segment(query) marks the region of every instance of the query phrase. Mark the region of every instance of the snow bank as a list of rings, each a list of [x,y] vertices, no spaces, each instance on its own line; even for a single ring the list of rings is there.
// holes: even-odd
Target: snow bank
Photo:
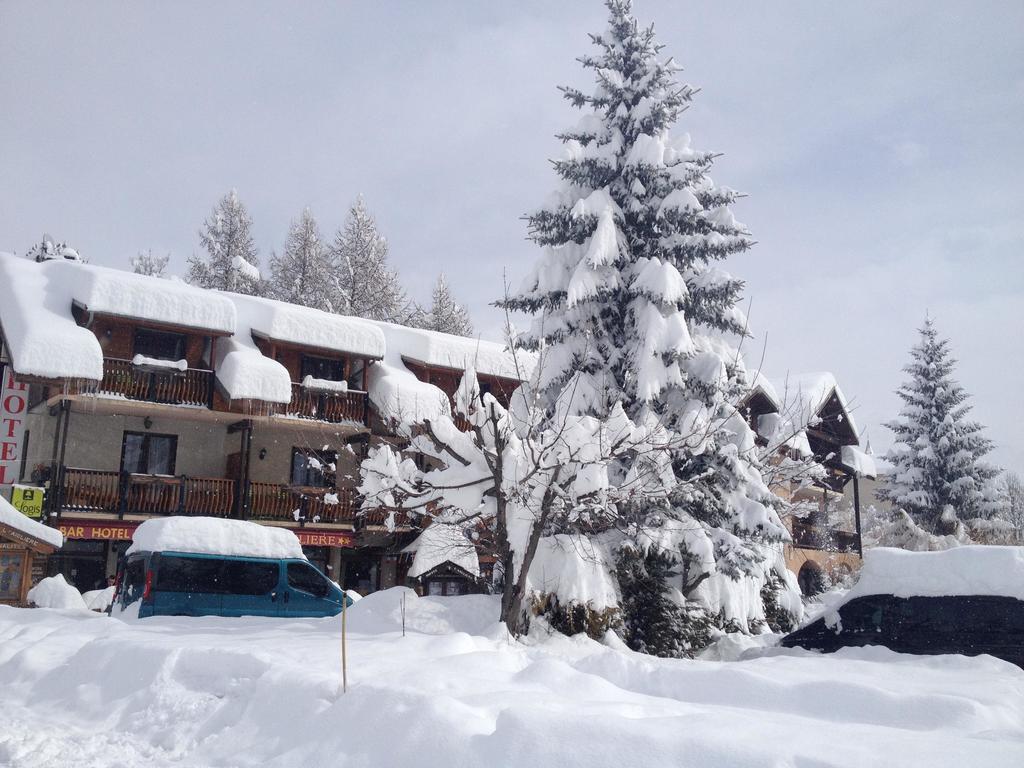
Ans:
[[[634,765],[739,768],[779,766],[942,768],[963,765],[1018,768],[1024,736],[1024,671],[988,657],[906,657],[882,648],[852,649],[826,655],[794,650],[734,663],[661,659],[601,645],[582,636],[512,641],[496,624],[498,597],[417,598],[411,591],[395,589],[370,595],[348,610],[348,692],[340,692],[339,618],[294,620],[163,617],[128,624],[87,612],[29,611],[0,607],[0,671],[5,707],[0,739],[0,761],[15,766],[158,768],[186,765],[242,768],[344,765],[443,768],[513,764],[542,768],[621,768]],[[401,596],[405,595],[406,635],[401,632]]]
[[[39,608],[47,608],[73,610],[90,610],[78,590],[67,582],[62,574],[57,575],[45,578],[29,590],[27,597],[29,602]]]
[[[0,280],[4,293],[0,306],[0,323],[14,370],[19,374],[52,378],[66,378],[99,381],[103,375],[103,352],[93,332],[77,325],[71,314],[74,284],[61,269],[65,264],[55,261],[38,263],[9,254],[0,254]]]
[[[107,610],[113,602],[115,591],[115,587],[111,586],[103,589],[88,591],[81,595],[82,599],[89,610],[102,612]]]
[[[460,527],[436,522],[426,528],[403,552],[414,554],[413,562],[408,572],[409,578],[417,578],[445,562],[449,561],[466,571],[475,577],[479,577],[479,559],[475,545],[467,538]]]
[[[64,539],[59,530],[45,525],[28,517],[14,507],[4,498],[0,495],[0,522],[28,535],[45,542],[57,548],[63,547]]]
[[[1024,547],[975,545],[930,552],[912,552],[899,549],[879,548],[866,550],[859,580],[847,594],[844,603],[861,596],[880,594],[892,594],[899,597],[989,595],[1011,597],[1024,601]]]
[[[170,551],[270,558],[292,558],[305,559],[298,538],[290,530],[244,521],[205,517],[172,516],[144,521],[133,533],[133,542],[126,553]]]

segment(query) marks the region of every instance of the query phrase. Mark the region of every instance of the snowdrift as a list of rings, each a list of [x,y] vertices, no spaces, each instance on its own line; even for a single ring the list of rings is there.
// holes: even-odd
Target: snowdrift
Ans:
[[[512,641],[497,622],[498,604],[492,597],[420,598],[397,588],[369,596],[349,609],[348,693],[340,693],[340,617],[306,620],[157,618],[127,624],[95,613],[0,608],[0,685],[5,697],[5,722],[0,731],[0,765],[160,768],[167,766],[342,766],[414,765],[420,768],[502,765],[616,767],[639,765],[732,768],[791,766],[1018,766],[1024,737],[1024,672],[989,657],[903,657],[883,649],[861,649],[825,656],[796,651],[735,663],[656,659],[578,637],[532,637],[521,643]],[[406,600],[406,635],[401,632],[401,597]]]

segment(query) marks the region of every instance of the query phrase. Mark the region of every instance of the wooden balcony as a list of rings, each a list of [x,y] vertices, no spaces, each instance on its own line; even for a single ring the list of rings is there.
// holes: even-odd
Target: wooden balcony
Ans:
[[[169,369],[157,369],[134,365],[132,361],[115,358],[104,358],[104,376],[97,388],[98,392],[109,395],[120,395],[128,399],[166,404],[210,407],[214,383],[214,373],[209,370],[188,368],[184,370]]]
[[[352,422],[364,425],[368,425],[368,396],[366,392],[355,390],[349,390],[344,392],[324,391],[305,388],[301,383],[292,382],[292,396],[286,412],[288,416],[332,423]]]
[[[61,511],[98,512],[123,515],[193,515],[227,517],[231,515],[234,501],[235,480],[221,478],[200,478],[181,476],[144,475],[65,467],[62,472]]]
[[[806,524],[801,522],[796,522],[793,526],[792,536],[793,546],[808,549],[836,552],[858,552],[858,537],[856,533]]]
[[[263,482],[250,482],[249,519],[260,521],[276,521],[294,523],[301,520],[308,524],[353,524],[359,500],[353,488],[329,488],[295,487]]]

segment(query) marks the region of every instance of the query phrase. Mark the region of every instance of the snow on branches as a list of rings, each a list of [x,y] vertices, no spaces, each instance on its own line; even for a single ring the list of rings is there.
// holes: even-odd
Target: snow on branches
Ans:
[[[670,437],[653,418],[637,425],[618,406],[604,419],[564,411],[558,419],[548,419],[537,409],[526,407],[507,410],[489,393],[482,394],[474,370],[466,370],[455,397],[455,414],[469,424],[469,431],[461,431],[452,418],[442,415],[420,425],[406,451],[426,457],[426,470],[385,443],[372,449],[360,472],[364,510],[381,508],[431,516],[433,523],[473,529],[488,538],[505,574],[501,616],[514,634],[523,628],[529,569],[543,534],[600,525],[612,525],[621,520],[623,505],[642,499],[664,498],[671,475],[666,442]],[[628,454],[645,456],[630,476],[613,480],[614,462]]]

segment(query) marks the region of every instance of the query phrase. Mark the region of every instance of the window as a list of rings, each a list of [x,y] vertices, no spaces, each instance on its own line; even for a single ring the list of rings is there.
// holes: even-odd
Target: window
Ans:
[[[325,358],[303,355],[301,362],[301,380],[308,376],[318,379],[334,381],[344,381],[344,361],[340,359]]]
[[[196,593],[220,593],[224,591],[221,576],[222,561],[217,559],[169,556],[163,556],[159,560],[156,570],[155,589],[160,591]]]
[[[304,563],[288,563],[287,568],[288,587],[296,588],[321,598],[327,596],[329,592],[329,585],[325,578],[312,567]]]
[[[147,329],[137,329],[135,333],[133,350],[134,354],[158,359],[171,360],[185,359],[186,336],[182,334],[172,333]]]
[[[224,560],[221,578],[224,591],[231,594],[242,595],[265,595],[277,587],[279,574],[279,565],[275,562],[269,563],[246,560]]]
[[[126,432],[123,437],[121,471],[136,474],[150,474],[173,475],[175,471],[177,436],[146,433]]]
[[[291,485],[318,487],[333,487],[334,483],[337,453],[333,451],[315,451],[311,449],[295,447],[292,452]]]

